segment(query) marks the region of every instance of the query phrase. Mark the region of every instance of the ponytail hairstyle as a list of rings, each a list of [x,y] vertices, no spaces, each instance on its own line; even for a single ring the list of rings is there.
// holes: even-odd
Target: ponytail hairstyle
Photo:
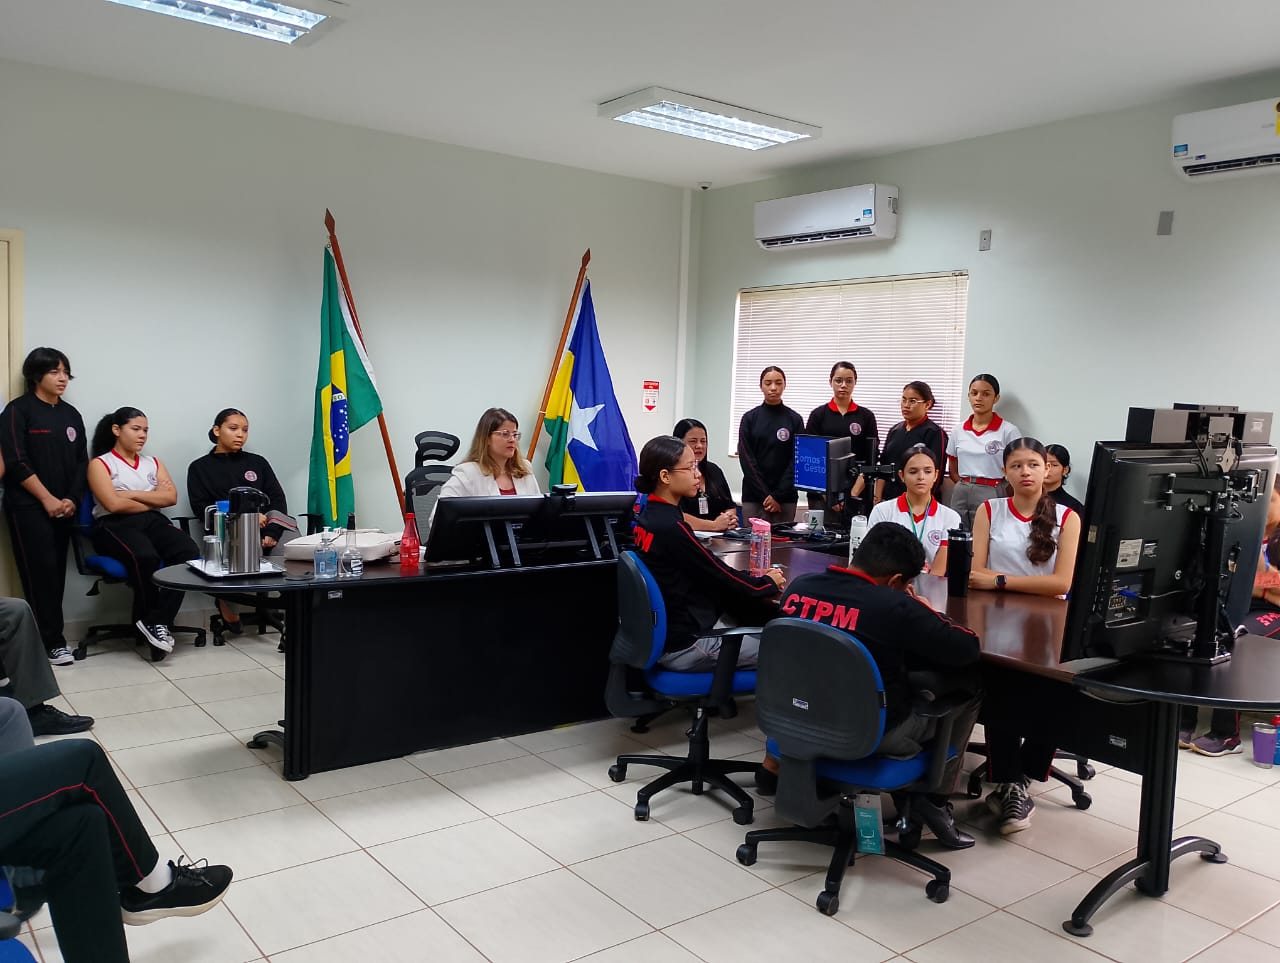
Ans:
[[[1030,538],[1026,556],[1032,564],[1039,565],[1048,561],[1057,550],[1057,541],[1054,536],[1054,532],[1057,527],[1057,511],[1056,504],[1049,494],[1042,490],[1030,523]],[[1020,450],[1030,450],[1045,459],[1048,452],[1042,443],[1033,437],[1025,436],[1014,440],[1005,449],[1003,458],[1006,465],[1013,452]]]
[[[238,415],[245,418],[248,421],[247,415],[241,410],[234,408],[225,408],[217,413],[213,421],[213,424],[208,433],[209,441],[215,444],[215,451],[217,439],[213,429],[221,427],[227,419],[234,415]]]
[[[979,373],[972,378],[970,382],[970,388],[975,382],[982,381],[988,383],[992,388],[996,396],[1001,394],[999,381],[994,375],[987,373]]]
[[[91,457],[98,457],[111,451],[115,447],[116,437],[112,428],[125,425],[136,417],[146,417],[144,412],[134,407],[125,406],[103,416],[96,425],[92,439],[90,451]]]
[[[760,375],[759,383],[762,384],[764,377],[771,372],[776,372],[782,376],[785,385],[787,379],[784,371],[779,366],[771,365],[763,369]]]
[[[648,495],[653,493],[661,482],[661,471],[674,469],[688,447],[682,439],[672,436],[658,436],[647,441],[639,455],[638,466],[639,474],[635,477],[634,486],[637,493]]]

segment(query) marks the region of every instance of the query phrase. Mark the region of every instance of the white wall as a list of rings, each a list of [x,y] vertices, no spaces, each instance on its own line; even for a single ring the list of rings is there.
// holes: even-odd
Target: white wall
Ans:
[[[1170,122],[1175,113],[1280,96],[1280,74],[1198,91],[1175,102],[1081,118],[979,139],[792,174],[697,196],[700,236],[692,388],[685,411],[709,424],[714,456],[735,444],[737,426],[727,423],[736,292],[755,286],[964,269],[970,272],[965,371],[990,371],[1003,381],[1002,412],[1029,434],[1070,447],[1080,474],[1069,486],[1082,496],[1094,440],[1122,437],[1129,405],[1166,407],[1175,401],[1226,403],[1275,412],[1280,401],[1280,175],[1193,184],[1181,183],[1170,164]],[[753,202],[759,200],[876,181],[899,185],[903,212],[896,241],[793,252],[762,252],[752,241]],[[948,424],[969,412],[963,398],[938,399]],[[1173,236],[1155,236],[1158,212],[1175,210]],[[977,252],[978,233],[988,227],[995,233],[991,252]],[[876,413],[886,427],[901,419],[897,410]],[[864,385],[876,374],[854,358]],[[904,330],[902,351],[919,350]]]
[[[495,404],[511,408],[531,430],[583,249],[592,248],[591,277],[601,337],[636,445],[672,424],[682,196],[679,189],[391,135],[0,60],[0,225],[25,231],[25,345],[53,344],[70,355],[76,378],[67,396],[91,427],[100,414],[126,403],[149,414],[152,450],[183,480],[187,463],[208,448],[204,434],[218,408],[242,407],[251,418],[251,448],[271,458],[297,511],[304,506],[317,355],[325,207],[332,208],[402,474],[412,467],[413,434],[432,426],[469,439],[480,411]],[[362,522],[398,530],[400,522],[376,424],[353,437],[358,509]],[[664,390],[657,412],[642,411],[642,380],[661,380]],[[68,619],[94,612],[74,583],[67,592]]]

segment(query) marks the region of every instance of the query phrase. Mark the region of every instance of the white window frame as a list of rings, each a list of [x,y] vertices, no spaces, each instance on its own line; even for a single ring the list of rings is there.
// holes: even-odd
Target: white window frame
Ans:
[[[759,378],[762,368],[775,364],[787,373],[787,386],[783,401],[807,420],[811,410],[831,400],[829,369],[838,361],[851,361],[859,371],[853,401],[875,413],[881,438],[901,419],[900,402],[903,385],[917,379],[929,384],[937,401],[930,416],[950,433],[969,413],[965,407],[964,352],[967,317],[968,271],[946,272],[752,288],[739,291],[735,314],[733,374],[730,392],[729,457],[736,457],[738,427],[744,412],[760,403]]]

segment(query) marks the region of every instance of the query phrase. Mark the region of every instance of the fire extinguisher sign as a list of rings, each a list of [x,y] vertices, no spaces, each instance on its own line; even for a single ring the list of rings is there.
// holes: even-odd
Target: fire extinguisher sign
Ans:
[[[653,381],[647,380],[643,382],[643,405],[646,411],[654,411],[657,405],[660,385],[658,381]]]

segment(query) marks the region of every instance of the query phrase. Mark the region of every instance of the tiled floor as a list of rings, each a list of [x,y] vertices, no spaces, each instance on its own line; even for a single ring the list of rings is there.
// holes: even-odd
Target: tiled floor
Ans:
[[[1232,862],[1215,866],[1190,857],[1174,864],[1172,891],[1160,901],[1125,892],[1095,916],[1095,936],[1082,941],[1065,936],[1059,925],[1094,881],[1124,859],[1134,843],[1139,793],[1135,776],[1103,767],[1090,788],[1096,802],[1087,813],[1071,808],[1068,792],[1044,785],[1032,829],[1004,840],[978,803],[957,804],[979,841],[973,850],[939,856],[954,872],[950,901],[939,906],[924,898],[923,877],[886,859],[862,859],[846,878],[837,917],[825,919],[813,907],[829,851],[799,844],[764,845],[750,870],[733,860],[743,832],[717,797],[670,791],[655,798],[650,822],[634,822],[630,809],[636,787],[654,772],[633,767],[627,785],[610,784],[606,768],[618,752],[682,746],[678,721],[639,736],[613,720],[429,753],[284,783],[275,750],[248,751],[244,739],[281,715],[283,667],[274,636],[198,650],[185,645],[156,666],[121,648],[58,671],[66,708],[96,715],[95,738],[106,748],[165,858],[186,854],[231,864],[238,875],[223,905],[201,918],[169,920],[127,932],[135,963],[418,963],[501,963],[834,960],[958,963],[1009,959],[1232,962],[1280,961],[1280,770],[1258,770],[1241,755],[1214,760],[1180,753],[1178,824],[1223,842]],[[757,759],[763,744],[748,705],[740,718],[713,727],[714,754]],[[48,963],[61,962],[45,912],[22,937]],[[768,800],[759,801],[756,827],[778,824]]]

